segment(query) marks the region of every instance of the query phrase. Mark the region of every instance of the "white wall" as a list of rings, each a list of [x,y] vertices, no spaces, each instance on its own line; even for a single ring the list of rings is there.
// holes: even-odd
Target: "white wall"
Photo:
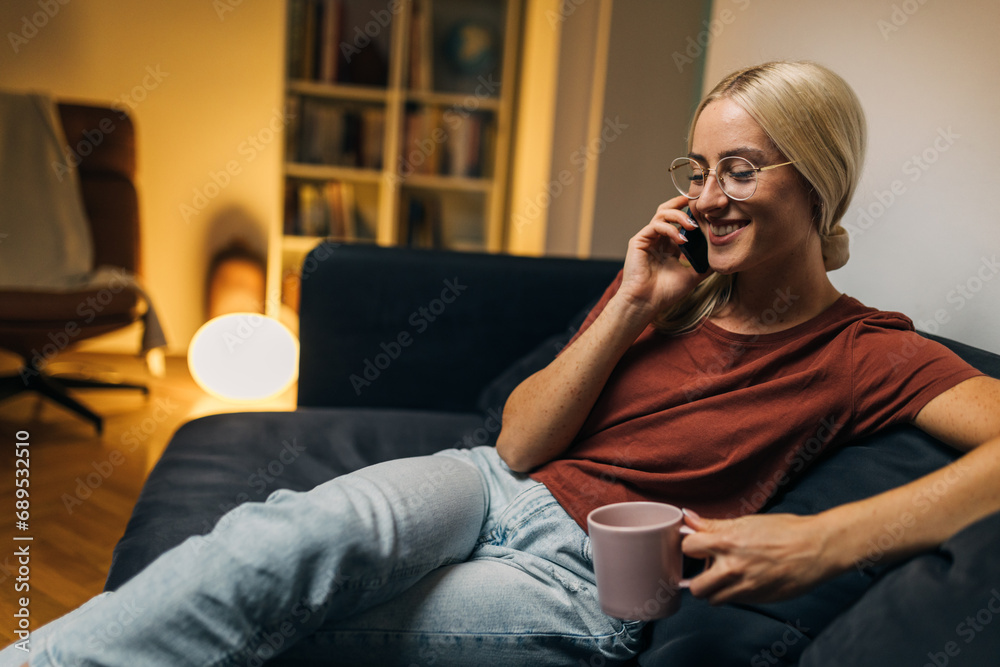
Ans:
[[[282,114],[284,3],[229,0],[146,0],[137,3],[118,0],[5,0],[0,5],[0,87],[44,90],[59,98],[129,105],[137,128],[138,173],[144,276],[175,352],[183,352],[191,336],[203,320],[204,278],[210,255],[231,237],[241,235],[260,251],[266,250],[266,227],[281,214],[282,135],[269,132],[276,114]],[[131,352],[136,350],[134,331],[102,345]],[[227,185],[216,192],[212,177],[225,184],[227,164],[234,168]],[[195,214],[184,217],[182,205],[191,206]],[[195,192],[217,196],[201,202]]]
[[[705,76],[706,91],[732,69],[771,59],[810,59],[831,67],[852,84],[866,109],[870,133],[867,165],[856,198],[843,223],[853,232],[850,263],[830,276],[837,287],[872,306],[906,313],[920,328],[1000,353],[1000,229],[995,193],[1000,191],[996,165],[1000,150],[1000,85],[995,74],[1000,58],[1000,2],[993,0],[843,0],[836,3],[798,0],[716,0],[712,11],[717,31],[709,48]]]

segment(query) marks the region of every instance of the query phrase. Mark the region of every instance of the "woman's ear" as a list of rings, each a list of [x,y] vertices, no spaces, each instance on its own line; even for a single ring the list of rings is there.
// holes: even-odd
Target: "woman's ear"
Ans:
[[[812,220],[817,226],[817,230],[821,232],[820,226],[823,220],[824,204],[817,192],[814,189],[810,191],[810,200],[812,207]]]

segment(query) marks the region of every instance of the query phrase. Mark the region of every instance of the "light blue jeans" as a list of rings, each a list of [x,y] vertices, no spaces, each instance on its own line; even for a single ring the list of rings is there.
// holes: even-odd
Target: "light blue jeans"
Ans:
[[[28,658],[32,667],[144,666],[255,666],[283,651],[295,654],[294,642],[310,633],[326,651],[330,664],[391,666],[546,665],[609,665],[629,658],[639,650],[642,624],[610,618],[599,611],[588,536],[564,511],[542,484],[510,471],[490,446],[379,464],[330,481],[307,492],[276,491],[263,503],[245,503],[224,516],[210,534],[190,538],[164,555],[114,593],[105,593],[33,634],[29,656],[12,646],[0,653],[0,665],[19,666]]]

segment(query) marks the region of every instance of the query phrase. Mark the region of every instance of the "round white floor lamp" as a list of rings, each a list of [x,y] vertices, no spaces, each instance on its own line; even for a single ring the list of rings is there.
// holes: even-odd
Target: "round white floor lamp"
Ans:
[[[297,378],[299,346],[296,338],[281,322],[258,313],[243,312],[227,314],[214,318],[199,328],[192,339],[188,353],[188,365],[192,376],[198,385],[209,394],[227,401],[244,402],[263,400],[281,395]]]

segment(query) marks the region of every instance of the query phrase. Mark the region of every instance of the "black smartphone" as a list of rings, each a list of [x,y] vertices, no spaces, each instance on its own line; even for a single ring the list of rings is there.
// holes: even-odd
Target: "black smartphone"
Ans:
[[[681,232],[688,241],[678,247],[689,261],[697,273],[706,273],[710,269],[707,256],[708,250],[708,243],[700,227],[692,231],[682,227]],[[694,219],[688,207],[683,210],[690,218]]]

